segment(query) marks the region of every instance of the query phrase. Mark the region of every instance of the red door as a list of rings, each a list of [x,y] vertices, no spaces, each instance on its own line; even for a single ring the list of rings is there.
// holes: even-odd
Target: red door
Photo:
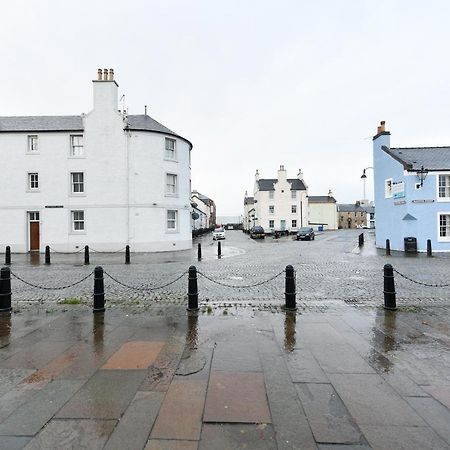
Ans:
[[[40,232],[39,213],[37,212],[31,212],[30,214],[29,212],[30,220],[29,226],[30,232],[30,251],[39,251],[40,249]]]

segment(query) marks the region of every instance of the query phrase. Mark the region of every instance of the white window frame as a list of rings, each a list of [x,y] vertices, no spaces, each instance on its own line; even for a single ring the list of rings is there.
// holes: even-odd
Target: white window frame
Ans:
[[[435,177],[436,179],[436,198],[437,202],[450,202],[450,196],[448,197],[440,197],[439,186],[439,180],[440,176],[446,176],[450,178],[450,173],[446,172],[440,172],[442,173],[437,172]]]
[[[450,211],[441,211],[437,212],[437,241],[440,242],[450,242],[450,234],[447,236],[441,236],[440,233],[440,217],[443,215],[448,215],[450,218]]]
[[[177,143],[176,139],[165,137],[165,142],[164,159],[172,161],[176,161],[177,159]],[[173,149],[168,146],[169,143],[173,143]]]
[[[77,209],[78,210],[71,210],[70,213],[70,225],[71,233],[78,234],[82,234],[86,233],[86,215],[85,210],[81,210]],[[82,224],[82,229],[76,229],[75,226],[76,222]],[[75,218],[76,213],[82,213],[82,219],[78,218]]]
[[[269,205],[268,210],[269,208],[269,214],[275,214],[275,206],[273,205]]]
[[[269,220],[269,228],[274,228],[274,220]]]
[[[37,192],[40,190],[39,181],[39,172],[28,172],[27,175],[27,191],[30,192]],[[32,187],[33,182],[31,178],[35,175],[37,179],[33,181],[35,182],[33,183],[37,183],[37,187]]]
[[[178,215],[178,210],[174,209],[167,209],[166,212],[166,228],[167,232],[172,233],[177,233],[178,231],[178,219],[179,213]],[[174,218],[169,218],[169,213],[175,213]],[[174,225],[173,227],[169,227],[169,223],[173,223]]]
[[[269,191],[269,198],[270,200],[274,199],[274,191]]]
[[[295,190],[291,190],[291,199],[297,199],[297,191]]]
[[[291,222],[291,227],[293,228],[297,228],[297,219],[292,219]]]
[[[70,157],[75,158],[83,158],[84,156],[84,138],[83,134],[72,134],[74,135],[70,135]],[[76,146],[75,143],[75,138],[81,138],[81,145],[77,144]],[[78,152],[80,153],[75,152],[75,149],[82,149]]]
[[[166,173],[165,180],[165,195],[174,197],[178,196],[178,174],[172,173]],[[174,177],[173,182],[174,180],[174,184],[169,184],[169,176],[173,176]]]
[[[387,178],[389,179],[385,179],[384,186],[384,193],[385,199],[392,198],[393,198],[393,178]]]
[[[85,196],[86,190],[86,181],[85,172],[80,172],[76,171],[78,172],[70,172],[70,192],[72,196]],[[78,175],[79,174],[83,175],[82,176],[82,181],[80,182],[81,181],[74,182],[74,175]],[[75,184],[82,186],[82,191],[76,191],[74,190]]]
[[[297,205],[291,205],[291,213],[293,214],[297,214]]]
[[[38,140],[38,135],[28,135],[27,138],[27,153],[33,154],[37,154],[39,153]]]

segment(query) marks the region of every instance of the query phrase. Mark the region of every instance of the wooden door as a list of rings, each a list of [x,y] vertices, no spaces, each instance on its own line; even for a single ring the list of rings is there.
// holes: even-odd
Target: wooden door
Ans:
[[[39,230],[40,226],[39,222],[30,222],[30,251],[39,251],[40,247],[40,239]]]

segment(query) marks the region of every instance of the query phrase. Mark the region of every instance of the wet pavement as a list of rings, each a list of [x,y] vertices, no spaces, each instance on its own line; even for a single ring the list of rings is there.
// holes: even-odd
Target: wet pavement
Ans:
[[[398,311],[383,310],[381,268],[386,261],[418,280],[444,282],[450,263],[448,256],[406,258],[401,256],[386,257],[371,246],[369,233],[365,249],[356,248],[356,232],[325,233],[312,242],[296,242],[286,239],[253,242],[240,232],[233,232],[223,244],[224,258],[215,258],[216,245],[202,238],[204,259],[194,264],[211,278],[233,285],[251,284],[274,276],[290,261],[297,269],[298,311],[289,313],[282,309],[284,286],[283,276],[251,289],[224,287],[199,278],[200,311],[186,312],[186,278],[159,292],[138,292],[106,284],[107,311],[93,315],[90,282],[82,283],[67,292],[42,292],[13,280],[13,314],[0,316],[0,449],[202,449],[319,449],[323,450],[402,449],[450,449],[450,302],[447,288],[428,288],[398,279]],[[90,257],[129,284],[163,283],[187,268],[196,259],[196,249],[176,254],[132,255],[132,265],[124,266],[121,255],[98,255]],[[36,283],[65,283],[91,271],[71,255],[54,255],[50,268],[24,255],[14,255],[12,270]]]

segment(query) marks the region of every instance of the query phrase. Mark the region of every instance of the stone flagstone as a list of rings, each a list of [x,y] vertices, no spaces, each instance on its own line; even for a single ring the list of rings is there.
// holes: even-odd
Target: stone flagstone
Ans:
[[[164,342],[144,341],[133,341],[123,344],[121,347],[102,367],[102,369],[123,370],[125,369],[132,370],[146,369],[153,364],[164,345]]]

